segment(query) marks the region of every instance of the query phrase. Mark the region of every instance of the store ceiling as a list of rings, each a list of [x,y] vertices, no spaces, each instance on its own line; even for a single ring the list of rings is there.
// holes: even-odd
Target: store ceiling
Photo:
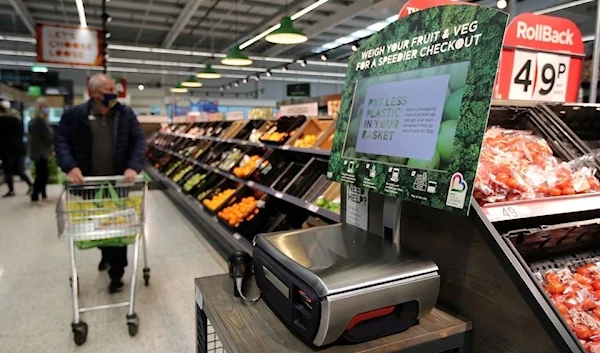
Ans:
[[[112,35],[109,42],[114,45],[136,46],[205,52],[226,53],[233,45],[242,43],[277,23],[283,14],[292,14],[316,2],[315,0],[113,0],[107,3],[107,12],[113,19],[107,26]],[[396,15],[405,0],[329,0],[314,10],[294,21],[295,25],[306,33],[310,38],[308,42],[295,46],[273,45],[262,39],[248,46],[244,51],[249,55],[295,59],[304,58],[326,48],[339,47],[328,52],[329,63],[344,63],[352,52],[350,48],[352,43],[339,46],[336,42],[347,42],[349,35],[364,35],[366,29]],[[75,0],[0,0],[0,34],[32,38],[31,28],[32,24],[45,22],[78,25],[79,21]],[[142,76],[160,76],[164,84],[170,84],[188,72],[198,71],[197,65],[208,63],[218,63],[218,58],[184,55],[180,53],[150,53],[111,49],[111,68],[145,68],[147,73],[137,73],[142,81]],[[345,70],[343,65],[311,65],[304,67],[293,63],[290,67],[292,72],[276,74],[272,79],[280,79],[342,82]],[[593,35],[597,1],[590,1],[583,5],[555,12],[551,14],[572,19],[579,25],[584,35]],[[7,61],[31,62],[35,59],[30,55],[36,50],[33,43],[0,40],[0,62],[7,66]],[[222,71],[229,76],[212,83],[213,88],[280,65],[277,61],[256,60],[253,69]],[[101,27],[101,0],[84,0],[87,21],[90,27]],[[564,0],[519,0],[517,12],[538,10],[569,2]],[[477,0],[482,5],[495,6],[496,0]],[[152,60],[154,65],[144,64],[139,60]],[[317,55],[309,60],[321,61]],[[20,57],[16,57],[14,51],[21,51]],[[163,76],[157,72],[170,72]]]

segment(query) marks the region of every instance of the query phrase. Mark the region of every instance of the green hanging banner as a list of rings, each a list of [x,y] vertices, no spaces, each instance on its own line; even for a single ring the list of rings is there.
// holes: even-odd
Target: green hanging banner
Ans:
[[[328,177],[339,182],[451,212],[468,213],[483,135],[486,129],[492,93],[508,15],[492,8],[467,5],[448,5],[423,10],[400,19],[368,39],[350,59],[329,165]]]

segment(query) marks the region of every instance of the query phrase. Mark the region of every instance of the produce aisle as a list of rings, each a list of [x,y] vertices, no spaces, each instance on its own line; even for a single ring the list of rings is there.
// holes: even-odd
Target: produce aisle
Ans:
[[[110,310],[83,314],[90,327],[88,339],[85,345],[77,348],[73,342],[70,324],[72,314],[69,281],[69,261],[67,245],[57,240],[54,203],[60,192],[59,186],[52,187],[50,193],[52,202],[41,207],[32,207],[24,195],[24,186],[18,184],[19,197],[0,200],[0,352],[20,353],[119,352],[195,352],[194,278],[223,273],[226,265],[216,252],[173,206],[161,191],[150,191],[148,199],[147,235],[149,259],[152,273],[150,287],[144,287],[141,278],[137,293],[136,310],[140,316],[140,332],[135,338],[129,337],[125,321],[126,309]],[[77,253],[83,305],[123,301],[127,295],[126,291],[110,297],[107,291],[109,280],[105,272],[99,273],[96,268],[100,258],[97,249]],[[129,272],[124,276],[127,289],[129,285]]]

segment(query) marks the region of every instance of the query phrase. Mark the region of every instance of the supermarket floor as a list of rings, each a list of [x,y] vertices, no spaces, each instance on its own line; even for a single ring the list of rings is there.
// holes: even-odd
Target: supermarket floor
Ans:
[[[52,186],[49,197],[52,201],[42,207],[31,206],[24,194],[25,186],[18,183],[19,196],[11,199],[0,199],[0,352],[7,353],[77,353],[195,352],[195,320],[193,278],[225,273],[225,262],[160,191],[150,191],[148,199],[147,236],[151,272],[150,287],[138,286],[136,311],[140,317],[140,331],[135,338],[129,337],[125,320],[126,308],[86,313],[82,316],[89,326],[88,340],[81,348],[74,345],[71,332],[72,306],[69,282],[70,273],[68,247],[57,239],[54,206],[60,192],[59,186]],[[111,296],[107,293],[108,274],[98,272],[99,250],[93,249],[77,253],[82,305],[87,306],[127,300],[127,291]],[[129,271],[125,276],[127,288],[129,283]],[[7,186],[0,186],[3,194]]]

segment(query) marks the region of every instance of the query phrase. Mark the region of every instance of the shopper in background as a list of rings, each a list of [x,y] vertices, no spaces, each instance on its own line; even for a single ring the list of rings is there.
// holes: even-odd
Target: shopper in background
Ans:
[[[32,193],[32,184],[29,178],[25,172],[25,166],[26,146],[25,148],[23,125],[22,120],[10,111],[10,102],[3,99],[0,103],[0,157],[2,161],[6,183],[9,189],[8,193],[3,196],[3,198],[15,196],[13,175],[18,175],[29,187],[27,194]]]
[[[89,79],[88,86],[90,100],[84,104],[72,108],[65,112],[56,130],[55,143],[57,161],[62,170],[67,173],[67,180],[72,183],[84,183],[84,176],[105,176],[123,174],[127,182],[133,181],[142,168],[144,161],[146,142],[135,113],[128,107],[122,105],[117,102],[117,90],[114,80],[103,74],[96,74]],[[127,247],[103,247],[102,252],[102,259],[97,269],[101,271],[110,266],[109,273],[111,280],[109,291],[113,293],[121,291],[124,285],[122,279],[127,262]]]
[[[46,186],[49,178],[48,161],[52,155],[53,137],[53,133],[48,121],[50,107],[44,98],[38,99],[36,109],[32,120],[30,121],[28,129],[29,133],[29,149],[30,159],[34,162],[36,175],[33,190],[31,197],[32,202],[35,203],[40,199],[47,200]]]

